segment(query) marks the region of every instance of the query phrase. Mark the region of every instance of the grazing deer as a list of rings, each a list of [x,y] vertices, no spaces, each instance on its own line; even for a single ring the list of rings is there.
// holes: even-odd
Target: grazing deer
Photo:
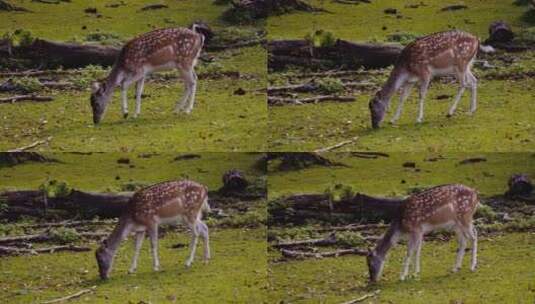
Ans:
[[[187,224],[191,230],[190,254],[185,265],[189,267],[194,259],[198,236],[202,235],[204,246],[204,261],[207,262],[210,257],[208,226],[201,220],[203,211],[209,211],[207,188],[195,182],[187,180],[171,181],[159,183],[136,192],[129,202],[126,210],[119,220],[118,224],[109,236],[96,251],[96,257],[101,279],[107,279],[110,274],[115,254],[120,244],[131,232],[135,232],[135,250],[129,273],[135,272],[137,267],[137,261],[145,234],[148,233],[150,239],[153,262],[153,270],[158,271],[160,266],[158,255],[158,228],[160,224],[171,223],[181,220]]]
[[[409,234],[407,255],[404,260],[401,281],[407,277],[411,259],[415,257],[415,274],[420,273],[420,255],[424,234],[440,228],[453,228],[457,234],[459,246],[457,252],[457,256],[453,271],[457,272],[461,266],[466,247],[466,240],[471,239],[472,253],[471,270],[475,271],[477,260],[477,232],[473,224],[473,217],[479,201],[478,196],[475,190],[460,184],[452,184],[435,187],[411,196],[406,199],[399,217],[395,218],[385,234],[373,250],[368,253],[367,260],[371,282],[376,282],[380,278],[387,253],[395,245],[402,234]]]
[[[93,112],[93,120],[96,125],[101,121],[115,88],[120,86],[122,97],[122,111],[124,118],[128,118],[127,89],[132,83],[136,83],[136,106],[134,117],[139,116],[141,109],[141,98],[146,76],[154,71],[175,68],[179,70],[185,85],[185,94],[177,103],[175,107],[175,112],[183,111],[189,115],[193,107],[196,93],[197,79],[194,69],[203,46],[206,34],[209,39],[212,34],[205,24],[194,23],[191,28],[168,28],[155,30],[144,34],[126,43],[122,49],[110,73],[105,80],[93,83],[91,96],[90,100]]]
[[[376,94],[369,103],[373,128],[378,128],[383,119],[392,97],[400,89],[400,99],[398,107],[392,119],[392,123],[398,120],[401,114],[403,105],[408,96],[413,85],[419,82],[419,110],[417,122],[422,123],[424,114],[424,102],[430,82],[434,76],[454,75],[460,83],[460,87],[448,113],[448,117],[453,115],[464,91],[467,86],[471,88],[471,101],[470,114],[475,113],[477,106],[477,80],[470,70],[479,49],[484,52],[491,52],[495,50],[490,46],[481,45],[479,39],[471,34],[456,30],[430,34],[418,39],[406,46],[401,53],[385,85]]]

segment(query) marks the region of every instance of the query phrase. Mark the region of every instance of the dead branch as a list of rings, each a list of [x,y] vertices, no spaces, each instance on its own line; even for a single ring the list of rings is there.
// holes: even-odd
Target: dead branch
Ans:
[[[266,89],[269,94],[273,94],[291,91],[300,92],[312,92],[321,89],[321,87],[318,83],[310,82],[306,82],[308,83],[290,85],[275,87],[269,87]],[[346,88],[367,88],[374,85],[373,83],[369,82],[346,82],[341,84]]]
[[[332,231],[361,231],[373,229],[381,229],[389,227],[389,225],[383,224],[363,224],[359,225],[355,224],[351,224],[349,225],[343,226],[323,227],[314,229],[314,230],[319,232]]]
[[[353,304],[361,302],[369,298],[377,296],[380,292],[380,290],[377,290],[372,293],[367,294],[360,297],[359,298],[348,301],[341,303],[342,304]]]
[[[39,242],[46,242],[53,241],[55,237],[45,232],[40,234],[24,235],[15,236],[0,238],[0,244],[8,244],[20,242],[24,241]],[[102,237],[108,235],[108,233],[100,232],[79,232],[78,235],[82,237],[91,238],[97,238]]]
[[[39,140],[26,146],[9,150],[6,152],[22,152],[36,147],[40,145],[47,144],[52,138],[52,136],[50,136],[44,140]]]
[[[305,245],[327,246],[334,245],[337,243],[336,234],[332,233],[327,236],[328,237],[315,239],[299,240],[284,242],[280,242],[276,244],[273,245],[273,247],[278,248],[284,248]]]
[[[46,102],[54,100],[54,98],[50,96],[42,96],[36,95],[30,94],[32,95],[18,95],[4,98],[0,98],[0,103],[13,103],[23,101],[29,101]]]
[[[286,98],[282,98],[278,97],[268,96],[268,105],[273,106],[279,106],[287,104],[292,104],[299,105],[309,103],[316,103],[326,101],[348,102],[352,102],[356,100],[356,98],[352,96],[348,96],[326,95],[322,95],[318,96],[296,99]]]
[[[80,73],[79,71],[75,70],[25,70],[27,71],[11,72],[6,72],[0,73],[0,77],[24,77],[33,76],[54,75],[67,75]]]
[[[321,153],[330,151],[341,147],[348,144],[354,143],[360,137],[356,136],[352,138],[353,139],[343,141],[334,145],[323,148],[318,149],[313,152],[317,153]]]
[[[51,222],[35,224],[17,224],[16,226],[20,228],[27,229],[49,228],[56,227],[74,227],[94,225],[113,225],[118,222],[115,220],[105,220],[107,221],[101,220],[97,221],[91,220],[83,220],[81,221],[71,221],[55,222]]]
[[[5,246],[0,246],[0,254],[7,255],[35,254],[44,253],[52,253],[62,251],[67,251],[80,252],[89,251],[92,249],[88,247],[69,245],[60,245],[58,246],[54,246],[42,248],[29,249],[13,247]]]
[[[49,304],[63,302],[76,298],[77,298],[87,293],[93,292],[96,288],[96,286],[92,286],[91,288],[82,290],[78,292],[71,295],[66,296],[61,298],[50,300],[41,303],[44,304]]]
[[[366,256],[368,253],[368,251],[355,248],[350,249],[344,249],[332,251],[324,252],[309,252],[293,250],[282,249],[280,250],[282,255],[287,258],[301,259],[306,258],[315,258],[334,257],[338,257],[344,255],[352,255],[350,254],[357,255]]]

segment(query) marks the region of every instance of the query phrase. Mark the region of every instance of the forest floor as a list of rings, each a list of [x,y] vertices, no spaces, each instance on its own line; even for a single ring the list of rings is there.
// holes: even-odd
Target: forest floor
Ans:
[[[160,243],[161,272],[152,272],[148,241],[144,242],[137,274],[128,275],[127,270],[133,254],[132,239],[127,240],[120,248],[110,280],[104,282],[99,279],[94,253],[99,243],[97,238],[76,238],[68,244],[90,247],[90,252],[66,252],[0,257],[0,303],[16,303],[41,302],[65,296],[94,287],[94,291],[83,295],[76,301],[84,303],[179,303],[185,301],[189,303],[221,303],[223,298],[229,302],[250,303],[266,302],[266,286],[267,264],[266,255],[265,200],[258,199],[253,201],[235,202],[241,206],[239,211],[231,205],[219,206],[228,217],[204,217],[210,229],[212,259],[206,266],[202,262],[202,242],[200,242],[196,260],[191,268],[185,268],[184,263],[188,254],[189,232],[180,225],[175,229],[162,231]],[[45,156],[56,161],[44,163],[31,162],[10,166],[1,166],[0,192],[7,190],[35,190],[49,180],[65,181],[70,188],[86,191],[103,192],[117,192],[130,191],[146,185],[170,179],[190,178],[206,185],[212,191],[222,187],[222,175],[230,169],[239,169],[249,181],[264,182],[264,172],[256,166],[261,154],[237,153],[159,154],[95,153],[91,154],[69,153],[46,153]],[[0,221],[0,237],[42,233],[47,230],[64,239],[77,232],[100,232],[106,234],[113,228],[113,223],[75,227],[76,232],[67,228],[23,228],[44,221],[25,216],[16,221]],[[33,249],[57,245],[57,241],[32,244]]]
[[[261,45],[206,53],[209,61],[200,60],[196,70],[200,77],[195,107],[190,115],[177,115],[172,112],[175,104],[182,96],[184,89],[177,72],[160,72],[150,78],[145,88],[140,117],[123,120],[120,108],[119,91],[113,95],[111,104],[101,124],[95,127],[92,122],[92,113],[89,101],[91,82],[106,75],[109,70],[92,66],[82,69],[68,71],[73,73],[55,80],[76,83],[76,89],[39,89],[36,93],[54,97],[54,101],[45,103],[25,102],[10,104],[0,104],[0,149],[5,151],[51,137],[47,145],[38,146],[37,150],[52,151],[166,151],[264,151],[267,128],[267,112],[264,92],[250,92],[266,85],[266,51]],[[179,26],[187,27],[195,20],[204,20],[215,30],[226,31],[228,36],[252,35],[263,30],[260,26],[231,27],[219,18],[227,6],[214,4],[210,1],[177,1],[168,3],[168,8],[154,10],[140,11],[147,1],[129,1],[115,7],[110,7],[111,2],[91,2],[74,0],[55,4],[27,1],[21,5],[33,12],[0,12],[0,33],[21,29],[30,31],[33,37],[50,40],[119,45],[133,37],[157,28]],[[46,79],[26,76],[20,83],[32,84]],[[134,90],[132,86],[129,95],[130,113],[134,107]],[[84,11],[87,7],[96,8],[101,17]],[[239,77],[227,77],[226,72],[239,73]],[[0,83],[7,81],[9,77],[0,77]],[[240,89],[245,90],[244,94],[234,94]],[[13,93],[1,93],[0,97],[5,97]]]
[[[520,230],[510,229],[497,229],[500,225],[486,219],[477,219],[480,234],[479,245],[479,265],[477,271],[472,273],[468,268],[469,252],[465,257],[463,270],[456,274],[451,273],[457,244],[454,238],[445,234],[429,238],[422,248],[422,271],[420,276],[403,282],[399,280],[401,264],[407,250],[404,242],[393,249],[388,258],[381,281],[374,285],[368,285],[368,273],[365,258],[357,255],[335,257],[295,259],[285,257],[273,246],[280,242],[320,238],[329,234],[332,226],[339,226],[318,220],[310,219],[301,225],[295,224],[271,223],[268,230],[269,251],[269,301],[273,303],[342,303],[381,290],[377,296],[369,298],[366,303],[529,303],[535,299],[535,268],[532,262],[535,257],[532,249],[535,244],[535,209],[527,202],[516,202],[516,209],[509,210],[509,215],[518,219]],[[279,160],[269,164],[269,204],[287,196],[308,193],[330,193],[336,184],[342,185],[354,193],[358,192],[381,197],[403,197],[418,190],[441,184],[461,183],[476,189],[481,197],[487,198],[503,194],[507,189],[507,181],[512,174],[518,173],[535,174],[535,155],[531,153],[452,153],[447,155],[432,153],[392,153],[372,159],[365,159],[349,153],[324,153],[325,158],[345,165],[332,167],[315,166],[298,170],[282,171],[278,170]],[[317,252],[332,251],[349,246],[364,249],[374,246],[375,241],[363,239],[370,232],[336,231],[336,238],[340,243],[335,246],[300,248],[294,249]],[[478,162],[460,163],[468,159],[485,159]],[[385,230],[373,230],[371,235],[381,235]]]
[[[533,136],[535,132],[533,94],[534,79],[524,74],[535,69],[535,52],[507,53],[499,51],[495,54],[480,54],[478,59],[487,61],[488,66],[482,61],[475,64],[474,73],[479,80],[478,93],[478,109],[474,116],[468,115],[470,93],[467,89],[454,118],[446,118],[446,114],[458,89],[458,84],[453,80],[437,80],[432,83],[426,99],[423,124],[416,124],[418,95],[415,88],[406,103],[400,120],[394,125],[389,123],[398,102],[398,97],[394,95],[381,129],[371,130],[368,102],[378,89],[384,84],[391,69],[355,71],[354,75],[302,77],[307,69],[293,68],[269,73],[268,81],[270,86],[276,86],[310,82],[365,82],[369,84],[356,89],[347,87],[336,94],[356,97],[356,102],[325,102],[314,104],[275,106],[269,107],[269,151],[311,151],[357,137],[353,142],[342,147],[336,151],[368,150],[373,151],[527,151],[535,147]],[[333,1],[311,1],[317,6],[326,9],[328,13],[322,12],[312,13],[298,12],[269,18],[267,23],[268,39],[302,39],[308,34],[320,29],[330,32],[337,38],[358,42],[397,43],[396,37],[414,37],[454,28],[470,32],[485,40],[488,36],[488,26],[492,21],[506,20],[517,34],[525,30],[533,33],[533,23],[525,18],[526,7],[513,5],[511,1],[462,1],[469,8],[440,13],[441,8],[458,3],[454,1],[426,3],[410,9],[406,1],[396,1],[364,3],[357,5],[340,4]],[[396,8],[397,15],[384,14],[386,8]],[[296,94],[306,98],[309,94]]]

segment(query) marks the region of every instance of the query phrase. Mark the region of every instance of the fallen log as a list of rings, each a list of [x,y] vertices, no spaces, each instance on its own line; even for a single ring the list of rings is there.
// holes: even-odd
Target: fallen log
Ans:
[[[282,223],[287,224],[291,223],[296,224],[302,224],[310,220],[315,220],[328,223],[349,223],[362,221],[364,219],[368,221],[389,220],[399,216],[406,200],[398,198],[377,198],[358,193],[350,198],[344,198],[339,201],[332,202],[329,194],[303,194],[280,198],[268,203],[269,222],[272,224]]]
[[[489,38],[485,42],[486,44],[501,43],[509,43],[513,40],[515,35],[509,25],[503,21],[493,21],[489,26]]]
[[[23,101],[47,102],[54,100],[54,98],[50,96],[43,96],[30,94],[28,95],[18,95],[9,97],[1,98],[0,99],[0,103],[13,103]]]
[[[303,93],[304,92],[311,92],[316,91],[321,89],[321,84],[314,82],[308,82],[306,83],[298,84],[282,86],[274,87],[268,87],[266,90],[268,94],[274,94],[291,91],[299,92]],[[364,88],[374,85],[370,82],[346,82],[341,84],[346,88]]]
[[[383,45],[377,44],[355,43],[338,39],[333,46],[321,47],[312,47],[308,41],[304,40],[273,40],[268,43],[268,51],[270,55],[268,61],[269,68],[276,70],[284,68],[288,64],[300,65],[309,67],[316,59],[321,61],[317,63],[334,63],[339,66],[346,68],[379,68],[386,67],[395,63],[403,47],[396,45]]]
[[[334,245],[338,242],[337,241],[335,233],[330,233],[327,237],[318,239],[296,240],[295,241],[281,242],[274,244],[273,247],[278,248],[285,248],[305,245],[326,246]]]
[[[340,226],[326,227],[322,227],[314,229],[314,230],[319,232],[338,231],[362,231],[376,229],[383,229],[389,227],[389,225],[385,224],[348,224],[350,225]]]
[[[366,256],[369,251],[365,250],[354,248],[352,249],[342,249],[333,251],[323,252],[310,252],[293,250],[283,249],[279,250],[283,256],[287,258],[299,259],[310,258],[318,258],[333,257],[337,257],[345,255],[357,255]]]
[[[27,9],[22,7],[16,6],[5,1],[1,0],[0,1],[0,11],[16,11],[27,12],[31,12]]]
[[[5,246],[0,246],[0,255],[12,255],[31,254],[48,253],[52,253],[62,251],[69,251],[78,252],[91,251],[91,248],[82,246],[68,245],[62,245],[58,246],[54,246],[42,248],[29,249]]]
[[[269,153],[267,159],[268,161],[272,161],[280,158],[281,162],[278,166],[278,170],[284,171],[293,170],[297,170],[310,167],[315,165],[329,167],[339,166],[344,167],[349,167],[341,162],[336,162],[329,159],[316,153],[312,152],[295,152],[293,153]]]
[[[45,233],[26,235],[12,236],[8,237],[0,238],[0,244],[10,244],[24,241],[37,242],[47,242],[54,241],[55,237],[47,232],[43,232]],[[78,235],[85,238],[91,238],[107,236],[110,233],[98,232],[79,232]]]
[[[273,106],[279,106],[283,105],[290,104],[300,105],[308,103],[316,103],[324,101],[350,102],[356,101],[356,98],[352,96],[348,96],[326,95],[322,95],[320,96],[316,96],[296,99],[276,97],[272,96],[268,96],[268,105]]]

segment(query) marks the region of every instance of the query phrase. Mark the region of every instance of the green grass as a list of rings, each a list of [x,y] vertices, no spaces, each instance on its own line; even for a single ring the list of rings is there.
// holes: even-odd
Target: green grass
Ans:
[[[189,244],[189,235],[182,233],[172,233],[160,240],[160,252],[161,272],[153,272],[148,240],[144,242],[136,275],[128,275],[127,270],[133,254],[133,248],[130,240],[123,245],[118,253],[111,279],[105,282],[99,280],[94,256],[94,252],[44,254],[36,256],[3,257],[0,266],[0,273],[3,278],[0,282],[0,300],[4,303],[20,303],[39,302],[65,296],[96,285],[96,291],[81,297],[77,302],[88,303],[138,303],[142,301],[146,303],[260,303],[266,300],[266,280],[267,266],[265,252],[265,229],[231,229],[219,230],[211,229],[212,260],[206,266],[202,262],[202,247],[198,247],[197,258],[190,269],[186,269],[183,264],[189,252],[187,247],[172,250],[171,246],[177,243]]]
[[[323,155],[329,159],[346,164],[350,167],[322,167],[318,166],[296,171],[275,171],[276,163],[269,165],[268,192],[269,199],[296,193],[322,193],[334,184],[339,183],[352,186],[353,191],[365,193],[372,195],[393,196],[404,196],[413,188],[426,187],[450,183],[462,183],[475,188],[484,196],[490,196],[504,193],[507,189],[507,181],[512,174],[519,173],[525,173],[535,177],[535,155],[531,153],[480,153],[390,153],[390,158],[366,159],[352,157],[345,153],[327,153]],[[470,164],[459,165],[460,161],[475,157],[485,157],[488,161]],[[417,170],[403,167],[404,162],[415,162]],[[437,161],[425,161],[436,157]]]
[[[478,109],[474,116],[468,115],[470,92],[466,90],[454,118],[446,119],[446,114],[458,89],[458,85],[433,82],[426,98],[423,124],[416,124],[418,95],[415,87],[406,103],[400,120],[394,125],[388,124],[398,103],[398,95],[394,96],[381,129],[372,131],[368,103],[376,89],[348,93],[357,99],[351,103],[336,103],[332,102],[294,106],[270,107],[268,140],[270,151],[309,151],[332,145],[356,137],[354,142],[337,149],[337,151],[374,150],[403,152],[408,151],[530,151],[535,149],[533,115],[534,109],[532,88],[535,84],[534,79],[506,80],[491,80],[487,76],[494,73],[511,73],[533,70],[535,52],[518,53],[483,57],[497,68],[492,70],[482,70],[475,66],[474,73],[479,78],[478,95]],[[375,1],[370,4],[350,5],[337,4],[330,1],[311,1],[317,5],[323,4],[330,13],[298,13],[268,18],[267,27],[271,39],[285,38],[290,39],[302,38],[316,28],[332,32],[337,37],[354,41],[387,41],[389,36],[399,32],[424,35],[454,27],[477,34],[483,41],[487,36],[488,26],[491,21],[504,20],[511,24],[515,31],[528,26],[520,20],[525,7],[514,6],[510,1],[463,1],[470,9],[437,13],[441,7],[458,3],[454,1],[445,1],[429,3],[416,9],[405,8],[406,1]],[[274,85],[286,82],[284,73],[271,73],[269,79]],[[405,18],[398,19],[382,12],[387,7],[397,8]],[[377,79],[371,75],[358,80],[363,81],[374,80],[381,87],[387,78],[383,75]],[[442,99],[436,99],[441,95],[448,95]]]
[[[453,27],[474,33],[485,39],[488,34],[488,25],[494,20],[504,20],[516,28],[522,26],[521,17],[526,8],[512,5],[512,1],[491,0],[487,1],[471,0],[462,1],[469,9],[449,12],[438,12],[441,8],[461,3],[454,0],[425,2],[426,5],[415,9],[404,7],[408,4],[417,4],[421,2],[416,0],[410,1],[397,0],[389,1],[373,1],[369,4],[351,5],[340,4],[330,1],[314,0],[308,2],[325,9],[330,13],[311,13],[301,12],[278,16],[270,17],[267,22],[267,30],[270,39],[289,39],[302,38],[308,33],[316,29],[324,29],[332,32],[341,39],[364,41],[376,40],[385,41],[387,35],[397,32],[411,32],[425,34],[446,30]],[[404,17],[399,19],[394,15],[388,15],[383,12],[387,8],[394,8]]]
[[[532,303],[535,298],[535,268],[532,263],[535,258],[535,235],[531,233],[521,234],[516,233],[488,238],[481,238],[479,244],[479,263],[477,271],[473,273],[468,270],[469,254],[465,256],[464,267],[457,275],[450,272],[455,258],[456,242],[425,242],[422,251],[422,269],[420,277],[403,282],[399,281],[402,260],[407,247],[399,244],[391,253],[385,267],[382,279],[376,286],[367,286],[368,276],[364,258],[357,256],[348,256],[270,264],[269,281],[269,301],[273,303],[342,303],[379,289],[381,291],[378,297],[366,300],[366,303],[524,303]]]
[[[208,186],[210,190],[216,190],[222,186],[222,174],[231,169],[237,169],[242,171],[248,179],[252,181],[264,174],[255,167],[255,161],[262,155],[251,153],[197,153],[201,158],[173,161],[180,153],[169,153],[157,154],[147,158],[143,153],[138,154],[130,153],[95,153],[88,155],[65,153],[49,153],[44,155],[61,161],[49,163],[28,163],[10,167],[1,167],[0,178],[0,189],[36,189],[48,179],[66,181],[70,187],[88,191],[120,191],[123,185],[133,182],[139,182],[149,184],[167,180],[178,179],[186,177],[193,179]],[[120,164],[116,161],[121,158],[126,158],[130,159],[130,164]]]
[[[89,86],[83,91],[66,90],[45,92],[41,94],[55,96],[55,101],[43,104],[28,102],[17,104],[0,104],[0,149],[5,150],[26,145],[51,136],[49,145],[39,146],[39,150],[54,151],[205,151],[209,152],[232,151],[264,151],[267,134],[267,111],[264,94],[255,94],[251,90],[266,86],[266,52],[261,46],[238,49],[210,54],[224,71],[238,71],[246,77],[236,81],[227,77],[214,80],[200,79],[195,106],[191,115],[177,115],[172,113],[175,104],[182,96],[184,89],[179,80],[167,81],[150,81],[145,88],[141,116],[137,119],[123,120],[120,109],[119,92],[115,94],[102,124],[96,127],[92,123],[92,114],[89,102]],[[54,5],[26,1],[22,4],[34,13],[0,13],[0,32],[21,28],[28,30],[36,37],[62,41],[69,41],[97,32],[114,33],[123,41],[155,28],[174,26],[188,26],[192,21],[201,19],[207,22],[216,30],[228,26],[219,19],[220,13],[227,7],[214,5],[209,1],[178,1],[168,4],[171,8],[152,11],[137,12],[147,1],[129,1],[127,5],[116,8],[105,8],[107,3],[75,0],[70,3]],[[88,7],[96,7],[103,17],[97,18],[82,11]],[[134,107],[133,86],[129,95],[131,114]],[[246,90],[246,95],[233,95],[239,87]]]

